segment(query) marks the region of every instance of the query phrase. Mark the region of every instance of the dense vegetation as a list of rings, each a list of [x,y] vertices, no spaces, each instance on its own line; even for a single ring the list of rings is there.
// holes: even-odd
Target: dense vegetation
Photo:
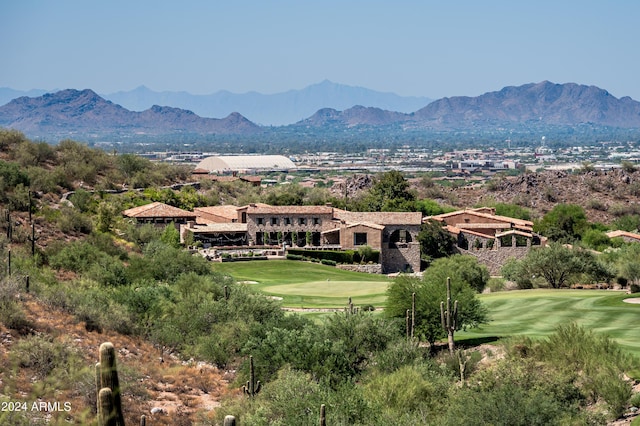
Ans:
[[[222,202],[263,199],[285,203],[321,200],[325,193],[295,189],[264,191],[235,184],[176,189],[158,187],[186,178],[183,168],[156,164],[128,154],[110,155],[67,140],[54,147],[29,141],[16,132],[2,131],[0,139],[4,157],[0,161],[0,189],[5,215],[0,243],[5,260],[11,255],[10,274],[1,280],[0,319],[6,328],[28,331],[29,325],[17,296],[29,275],[31,295],[51,307],[71,314],[94,330],[110,330],[151,340],[164,351],[238,370],[237,387],[250,378],[247,358],[253,355],[256,377],[262,382],[262,390],[252,397],[229,396],[211,419],[203,415],[198,424],[219,424],[226,413],[235,415],[244,424],[317,424],[320,404],[326,404],[328,424],[370,425],[391,423],[447,425],[470,424],[599,424],[622,415],[632,396],[630,383],[622,375],[633,368],[633,360],[609,339],[568,324],[544,341],[516,339],[488,351],[505,350],[505,358],[481,367],[480,357],[492,355],[484,348],[467,347],[448,352],[438,344],[447,333],[441,327],[440,303],[446,299],[445,278],[451,277],[452,294],[459,304],[458,330],[486,322],[490,315],[476,296],[489,284],[488,272],[471,257],[445,256],[449,242],[442,240],[443,248],[429,257],[432,262],[422,279],[401,277],[390,286],[387,310],[384,316],[350,306],[317,322],[296,314],[284,314],[277,302],[213,270],[209,262],[182,249],[175,227],[134,226],[119,215],[123,209],[155,199],[185,208]],[[35,369],[41,393],[80,374],[74,367],[77,357],[69,348],[34,337],[22,340],[1,372],[10,378],[19,365]],[[403,177],[394,172],[382,175],[365,198],[377,200],[379,209],[419,208]],[[595,260],[585,253],[570,251],[584,265],[593,263],[593,270],[571,269],[570,274],[603,274],[613,267],[616,276],[637,281],[633,260],[636,248],[628,246]],[[412,293],[416,294],[413,338],[407,336],[407,311],[413,311]],[[575,227],[576,219],[561,236],[574,238],[589,227]],[[146,189],[115,194],[107,191],[123,187],[144,187]],[[59,202],[63,192],[75,190],[67,205]],[[555,278],[547,284],[559,287],[570,281]],[[38,233],[31,234],[29,214],[38,225]],[[25,424],[22,419],[10,418],[13,424]],[[421,340],[431,343],[427,348],[417,343]]]

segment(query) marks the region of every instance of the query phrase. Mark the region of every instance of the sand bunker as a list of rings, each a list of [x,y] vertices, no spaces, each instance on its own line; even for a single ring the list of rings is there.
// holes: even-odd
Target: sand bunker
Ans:
[[[636,304],[640,304],[640,298],[626,298],[628,299],[624,299],[623,302],[628,303]]]

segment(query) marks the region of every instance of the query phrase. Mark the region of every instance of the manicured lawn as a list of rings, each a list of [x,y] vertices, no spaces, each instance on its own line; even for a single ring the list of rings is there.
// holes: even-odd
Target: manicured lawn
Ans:
[[[377,307],[384,306],[386,298],[386,290],[391,280],[384,276],[345,271],[332,267],[313,263],[284,260],[271,260],[267,261],[234,262],[215,264],[213,269],[233,276],[238,281],[256,281],[255,287],[266,294],[283,298],[283,306],[297,308],[340,308],[346,305],[348,297],[352,297],[352,302],[358,306],[366,304],[371,304]]]
[[[599,290],[552,290],[539,289],[495,293],[479,296],[489,309],[490,322],[479,328],[456,333],[456,341],[489,341],[504,337],[519,335],[541,338],[554,332],[558,325],[572,322],[594,331],[607,334],[631,352],[640,358],[640,304],[625,304],[622,300],[631,296],[618,292]],[[388,277],[344,271],[331,267],[305,262],[281,260],[277,261],[266,261],[223,263],[214,265],[215,270],[232,275],[239,281],[256,281],[255,287],[266,294],[283,298],[283,306],[293,308],[341,308],[345,306],[349,295],[355,305],[372,304],[377,307],[384,307],[386,300],[386,290],[391,281]],[[307,312],[308,316],[318,319],[330,314],[319,312]]]
[[[558,325],[572,322],[599,333],[606,333],[624,347],[640,357],[640,305],[621,302],[630,295],[619,292],[592,290],[522,290],[524,291],[501,292],[479,296],[488,308],[491,321],[479,328],[457,333],[456,338],[462,340],[523,335],[535,338],[540,338],[551,334]]]

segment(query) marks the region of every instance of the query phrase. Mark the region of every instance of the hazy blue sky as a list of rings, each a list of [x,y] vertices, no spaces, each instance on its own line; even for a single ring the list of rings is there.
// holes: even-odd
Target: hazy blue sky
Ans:
[[[640,1],[504,0],[435,1],[425,0],[363,1],[333,0],[316,1],[240,0],[212,1],[77,0],[0,0],[0,86],[23,90],[32,89],[90,88],[104,94],[145,85],[156,91],[186,91],[196,94],[208,94],[224,89],[238,93],[250,91],[273,93],[300,88],[328,79],[335,82],[406,95],[439,97],[461,95],[474,96],[506,86],[549,80],[556,83],[572,82],[598,86],[618,97],[629,96],[640,101]]]

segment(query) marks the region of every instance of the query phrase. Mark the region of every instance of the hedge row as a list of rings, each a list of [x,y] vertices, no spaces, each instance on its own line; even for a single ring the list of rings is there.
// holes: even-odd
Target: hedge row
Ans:
[[[329,260],[338,263],[346,264],[361,263],[362,260],[359,252],[354,250],[337,251],[329,250],[315,250],[293,249],[287,249],[288,255],[292,255],[322,260]],[[379,263],[379,259],[380,251],[373,251],[371,257],[364,260],[367,262]]]
[[[332,266],[336,266],[337,263],[333,260],[325,259],[312,258],[300,255],[292,254],[287,254],[285,259],[291,260],[295,260],[310,261],[316,263],[320,263],[326,265]]]

